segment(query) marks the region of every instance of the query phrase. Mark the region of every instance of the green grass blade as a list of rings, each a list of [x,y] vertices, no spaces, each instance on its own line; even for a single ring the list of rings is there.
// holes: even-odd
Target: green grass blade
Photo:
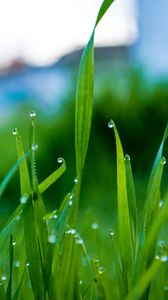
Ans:
[[[0,283],[0,299],[3,300],[7,300],[5,293],[5,290],[3,285],[1,281]]]
[[[31,187],[29,173],[27,165],[27,161],[25,160],[24,159],[20,165],[19,164],[20,178],[21,194],[22,196],[26,195],[29,196],[31,192]],[[18,158],[19,159],[25,155],[24,152],[21,136],[19,134],[17,129],[16,133],[15,138],[16,136],[16,142]]]
[[[6,298],[7,300],[11,300],[12,284],[12,279],[13,263],[13,258],[14,256],[13,249],[14,251],[13,246],[13,238],[11,234],[10,239],[10,269],[9,280],[6,293]]]
[[[126,298],[126,300],[139,299],[143,294],[151,281],[155,275],[158,271],[162,263],[161,261],[155,260],[154,260],[152,264],[145,273],[140,279],[133,290],[131,292]]]
[[[138,233],[137,222],[137,213],[136,196],[134,182],[133,177],[131,165],[130,161],[130,157],[127,155],[126,154],[125,159],[126,174],[127,188],[127,192],[129,209],[130,215],[131,225],[132,235],[134,250],[134,257],[136,256],[137,250]]]
[[[12,300],[18,300],[19,299],[19,295],[21,291],[22,286],[25,276],[26,268],[25,266],[23,273],[19,284],[17,289],[16,290]]]
[[[57,181],[60,176],[64,173],[66,169],[66,165],[64,160],[62,160],[62,163],[60,167],[50,175],[41,183],[40,183],[38,187],[39,189],[40,194],[41,194],[47,190],[55,181]]]
[[[30,153],[29,151],[17,161],[8,173],[3,180],[0,185],[0,197],[2,196],[3,192],[4,192],[6,187],[15,173],[18,169],[21,163],[22,164],[23,162],[26,158],[27,157],[31,154]]]
[[[31,199],[28,199],[27,203],[25,204],[25,208],[23,212],[24,216],[24,224],[25,242],[27,259],[30,264],[29,268],[30,276],[32,287],[34,294],[34,296],[36,300],[40,300],[45,299],[45,289],[43,279],[43,272],[41,258],[38,241],[35,221],[33,204]]]
[[[162,159],[163,153],[164,144],[166,140],[168,137],[168,124],[167,127],[166,127],[162,141],[156,156],[155,160],[151,173],[148,186],[146,199],[145,201],[144,212],[145,216],[147,213],[148,216],[148,211],[149,211],[152,205],[152,201],[150,198],[151,192],[154,188],[154,180],[156,183],[156,173],[160,172],[159,171],[158,169],[160,168],[159,166]],[[143,226],[144,232],[147,230],[146,225],[147,227],[148,220],[146,220],[146,217],[145,217]],[[155,202],[156,201],[156,197],[155,196],[154,200],[155,198]],[[159,186],[158,189],[159,191]]]
[[[116,142],[117,162],[117,188],[118,210],[118,227],[119,235],[120,251],[121,259],[123,267],[124,277],[124,278],[129,290],[131,283],[132,274],[133,260],[133,246],[132,239],[130,221],[131,223],[130,217],[128,201],[127,196],[127,187],[126,172],[124,156],[122,147],[119,135],[116,127],[113,121],[110,121],[109,128],[111,123],[114,129]]]
[[[78,179],[80,179],[82,175],[82,172],[84,165],[86,157],[89,140],[91,124],[92,114],[92,107],[94,84],[94,36],[96,27],[99,22],[112,3],[112,0],[105,0],[102,5],[99,11],[97,19],[92,33],[88,43],[83,53],[81,60],[79,69],[77,86],[76,99],[76,103],[75,126],[75,137],[76,159],[76,170]]]

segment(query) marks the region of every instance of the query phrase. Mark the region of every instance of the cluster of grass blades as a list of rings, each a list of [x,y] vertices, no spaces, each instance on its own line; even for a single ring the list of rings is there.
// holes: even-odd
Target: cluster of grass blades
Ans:
[[[86,157],[91,126],[94,73],[94,36],[96,27],[103,16],[113,1],[105,0],[101,7],[90,39],[84,51],[80,64],[77,88],[75,128],[76,156],[76,176],[72,190],[63,200],[59,209],[47,214],[46,213],[42,195],[66,170],[65,160],[58,158],[59,168],[41,183],[37,182],[35,159],[37,147],[35,137],[35,127],[36,115],[33,111],[29,114],[31,118],[30,131],[30,149],[24,153],[21,136],[16,128],[12,131],[16,141],[18,161],[7,175],[0,185],[0,196],[15,172],[19,167],[20,177],[20,188],[21,192],[20,203],[0,233],[0,300],[30,299],[41,300],[69,300],[78,299],[82,300],[113,299],[138,300],[167,299],[168,281],[168,245],[161,238],[161,234],[165,235],[168,216],[168,198],[166,194],[164,202],[160,202],[161,197],[160,193],[161,181],[165,159],[163,155],[163,148],[168,135],[167,127],[160,147],[156,157],[149,181],[142,220],[139,223],[136,204],[136,196],[129,155],[124,156],[121,141],[115,123],[111,120],[107,126],[115,131],[117,166],[117,177],[118,221],[116,232],[110,231],[109,238],[111,245],[111,253],[104,250],[107,256],[111,273],[107,272],[99,263],[97,256],[88,254],[85,244],[77,230],[78,205],[82,180],[82,175]]]

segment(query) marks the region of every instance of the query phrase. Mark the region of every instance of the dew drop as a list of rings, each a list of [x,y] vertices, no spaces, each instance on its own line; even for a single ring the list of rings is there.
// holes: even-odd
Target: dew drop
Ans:
[[[159,208],[162,208],[163,206],[163,201],[160,201],[159,206]]]
[[[6,281],[7,277],[5,274],[3,275],[2,275],[1,279],[2,281]]]
[[[74,195],[70,194],[69,199],[72,200],[73,196]]]
[[[166,160],[164,156],[161,161],[161,164],[164,165],[166,164]]]
[[[12,131],[12,133],[15,137],[18,133],[18,132],[17,128],[14,128]]]
[[[73,201],[71,200],[69,200],[68,205],[69,206],[71,207],[73,203]]]
[[[114,127],[114,123],[113,120],[111,120],[108,122],[108,126],[109,128],[113,128]]]
[[[95,255],[93,258],[93,262],[96,263],[100,262],[99,261],[99,260]]]
[[[79,285],[82,285],[83,283],[83,281],[81,279],[79,282]]]
[[[18,268],[20,267],[20,260],[19,262],[18,260],[14,262],[14,266]]]
[[[75,229],[71,229],[66,232],[69,234],[74,234],[72,235],[76,234],[76,230]]]
[[[13,239],[12,244],[14,247],[16,244],[16,240]]]
[[[57,239],[56,235],[54,234],[50,234],[52,235],[49,235],[48,239],[49,243],[54,244],[56,243]]]
[[[83,245],[83,240],[81,238],[77,238],[76,240],[76,244],[81,245]]]
[[[21,204],[25,204],[27,201],[27,196],[25,195],[23,196],[21,196],[20,201]]]
[[[57,160],[58,163],[63,163],[63,158],[59,157]]]
[[[39,146],[36,144],[32,144],[31,148],[33,152],[34,151],[37,151]]]
[[[126,153],[124,160],[126,161],[130,161],[131,160],[129,155],[127,154]]]
[[[98,271],[100,275],[104,273],[105,269],[103,266],[100,266]]]
[[[109,229],[109,232],[110,236],[114,236],[115,232],[111,229]]]
[[[92,229],[94,230],[98,229],[98,224],[97,223],[93,223],[91,226]]]
[[[168,286],[164,286],[164,290],[167,291],[168,291]]]
[[[30,115],[31,119],[32,118],[36,117],[36,112],[35,111],[31,111],[29,115]]]
[[[78,183],[78,178],[76,176],[74,179],[75,184],[76,183]]]
[[[25,266],[28,267],[30,266],[30,263],[28,262],[26,262]]]
[[[16,218],[17,221],[19,221],[21,217],[20,215],[17,215]]]
[[[162,261],[163,262],[167,262],[168,260],[168,256],[166,255],[157,255],[154,257],[158,260]]]

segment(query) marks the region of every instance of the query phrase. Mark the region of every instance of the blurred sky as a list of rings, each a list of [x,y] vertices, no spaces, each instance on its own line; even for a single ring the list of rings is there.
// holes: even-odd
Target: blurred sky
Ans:
[[[19,58],[23,59],[30,63],[40,65],[50,63],[64,54],[77,48],[85,45],[88,39],[94,24],[98,10],[103,0],[71,0],[63,1],[55,0],[0,0],[0,66],[5,66],[13,60]],[[96,35],[96,45],[128,45],[135,41],[138,36],[137,19],[136,0],[116,0],[103,20],[100,27],[98,27]]]

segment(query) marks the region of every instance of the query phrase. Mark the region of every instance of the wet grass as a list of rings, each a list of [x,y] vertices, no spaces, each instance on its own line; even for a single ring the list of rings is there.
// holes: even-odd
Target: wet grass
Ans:
[[[148,185],[143,213],[138,211],[130,157],[124,154],[122,145],[116,125],[111,119],[108,124],[110,134],[115,136],[117,172],[116,176],[117,186],[117,213],[116,220],[110,220],[116,229],[106,231],[100,223],[90,223],[89,215],[83,219],[80,228],[86,228],[81,235],[78,225],[79,205],[83,175],[88,147],[92,117],[92,106],[94,83],[94,36],[97,25],[113,1],[105,0],[101,7],[90,39],[83,53],[79,70],[76,99],[75,132],[76,174],[71,191],[65,196],[59,208],[47,214],[43,198],[43,194],[51,185],[55,183],[66,170],[66,165],[63,158],[57,158],[58,168],[52,174],[39,184],[36,173],[36,152],[38,148],[36,141],[36,113],[32,111],[30,117],[29,149],[26,153],[23,148],[22,139],[17,128],[12,131],[16,141],[18,160],[14,166],[1,183],[0,192],[1,197],[15,172],[19,167],[20,177],[20,203],[0,232],[0,299],[56,299],[60,300],[87,299],[115,299],[141,299],[145,300],[160,299],[167,299],[167,276],[168,246],[166,242],[168,212],[168,197],[166,193],[161,202],[161,183],[164,165],[166,161],[163,155],[164,144],[168,136],[168,127],[166,129],[153,166]],[[92,246],[88,245],[87,238],[92,240]]]

